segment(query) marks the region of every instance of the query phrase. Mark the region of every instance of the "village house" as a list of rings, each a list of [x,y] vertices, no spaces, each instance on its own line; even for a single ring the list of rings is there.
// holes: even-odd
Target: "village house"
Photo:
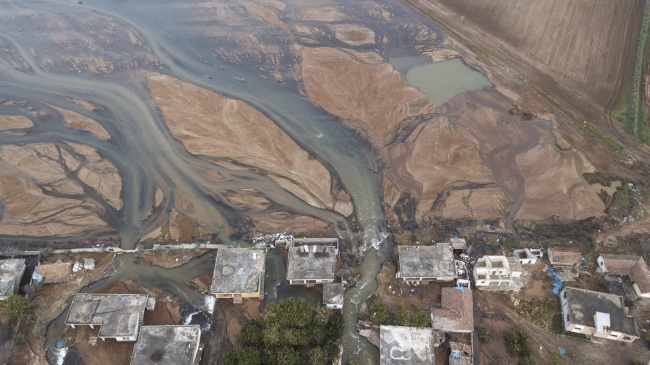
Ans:
[[[628,309],[625,305],[623,297],[611,294],[603,293],[582,289],[567,287],[560,292],[561,310],[565,331],[612,340],[627,342],[632,342],[639,337],[637,328],[633,317],[628,316]]]
[[[473,273],[476,287],[481,289],[494,290],[509,290],[513,289],[513,278],[521,277],[521,264],[516,257],[508,258],[504,256],[483,256],[476,261]],[[515,266],[516,271],[511,266],[511,261]]]
[[[582,256],[579,250],[569,248],[555,247],[548,247],[547,252],[550,264],[554,266],[569,266],[580,265],[582,262]]]
[[[382,325],[380,328],[380,365],[427,365],[434,364],[434,352],[432,334],[431,328],[423,328],[396,326],[386,326]]]
[[[291,285],[303,285],[312,286],[316,284],[333,283],[335,280],[338,263],[339,243],[337,238],[315,238],[311,239],[297,239],[287,242],[286,248],[288,253],[288,264],[286,277]]]
[[[432,327],[434,331],[458,333],[469,333],[474,331],[473,295],[471,290],[467,288],[447,287],[441,288],[441,301],[440,308],[432,308],[431,315]]]
[[[141,326],[138,340],[134,347],[130,364],[133,365],[156,364],[173,365],[198,365],[201,359],[201,353],[202,349],[200,344],[201,336],[201,330],[199,325],[160,325],[156,326]]]
[[[155,306],[155,298],[151,298],[146,295],[136,294],[95,294],[77,293],[73,300],[64,323],[74,328],[78,325],[87,325],[94,329],[95,324],[100,326],[98,337],[102,339],[113,338],[119,341],[136,341],[139,329],[143,322],[145,310],[153,310]]]
[[[647,265],[641,256],[625,255],[601,255],[597,260],[599,267],[601,271],[610,275],[623,276],[628,276],[632,283],[632,285],[637,296],[644,298],[650,298],[650,273]]]
[[[438,244],[426,246],[398,246],[399,266],[397,274],[397,278],[409,283],[414,283],[445,282],[452,281],[458,277],[451,243],[438,243]]]
[[[0,260],[0,300],[4,300],[9,296],[13,294],[18,294],[20,283],[26,268],[25,261],[24,259],[8,259],[6,260]]]
[[[216,258],[211,287],[211,293],[218,298],[233,298],[233,303],[242,303],[243,298],[264,298],[264,283],[266,259],[266,252],[262,249],[236,248],[224,248],[218,250]]]

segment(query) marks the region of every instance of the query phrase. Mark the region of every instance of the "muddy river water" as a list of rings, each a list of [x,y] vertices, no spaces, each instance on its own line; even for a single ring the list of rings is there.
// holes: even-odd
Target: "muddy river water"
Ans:
[[[230,233],[244,221],[244,214],[218,202],[223,189],[254,189],[273,199],[276,205],[293,213],[314,217],[333,224],[343,238],[355,239],[348,224],[339,213],[314,207],[295,197],[263,175],[220,167],[188,153],[178,141],[174,140],[143,82],[141,70],[164,73],[231,98],[240,99],[260,110],[314,157],[323,163],[353,200],[357,222],[363,233],[356,245],[363,254],[358,284],[346,292],[344,308],[345,327],[342,339],[345,357],[360,353],[362,364],[378,364],[378,350],[355,332],[359,306],[376,290],[376,275],[392,247],[382,212],[380,180],[373,163],[371,146],[332,115],[311,103],[300,91],[299,82],[288,76],[281,82],[259,75],[266,64],[287,72],[296,68],[291,47],[298,41],[278,27],[274,32],[260,26],[251,26],[240,5],[225,2],[88,0],[79,4],[61,0],[24,2],[8,0],[0,3],[0,38],[4,50],[0,61],[0,99],[17,100],[47,112],[47,117],[38,118],[13,104],[0,104],[0,113],[24,115],[35,124],[26,134],[0,133],[0,145],[44,142],[57,144],[69,142],[89,145],[115,164],[122,178],[122,210],[107,208],[108,221],[121,237],[122,247],[132,249],[142,236],[165,219],[180,194],[193,202],[195,213],[224,243],[246,245]],[[382,51],[390,51],[395,69],[405,71],[407,81],[428,95],[434,105],[442,105],[457,94],[491,85],[485,77],[465,66],[459,59],[432,64],[422,57],[411,58],[424,48],[435,48],[446,35],[399,1],[391,0],[355,4],[324,0],[296,1],[287,1],[284,21],[325,30],[315,14],[332,17],[336,22],[352,21],[372,30],[377,39],[386,39]],[[116,256],[117,274],[86,289],[95,291],[123,278],[166,289],[200,310],[204,299],[184,284],[192,278],[210,272],[213,266],[209,254],[173,270],[149,265],[129,255]],[[72,110],[98,121],[112,136],[108,142],[65,126],[60,116],[50,105]],[[326,31],[313,33],[312,41],[322,46],[344,46],[362,51],[375,49],[375,44],[344,44]],[[83,62],[101,64],[95,57],[113,60],[112,72],[89,73]],[[165,193],[165,200],[149,219],[142,219],[158,187]],[[49,326],[47,347],[51,349],[62,328],[62,316]],[[278,274],[284,270],[275,257],[267,288],[277,288]],[[225,178],[219,182],[208,180],[199,171],[200,167],[215,170]],[[85,100],[101,107],[91,112],[72,100]],[[120,38],[118,29],[129,29],[129,36]],[[106,33],[113,37],[109,43],[100,43]],[[55,351],[49,351],[48,361],[56,361]],[[310,7],[330,10],[310,12]],[[376,16],[385,10],[390,16]],[[269,298],[283,297],[274,292]]]

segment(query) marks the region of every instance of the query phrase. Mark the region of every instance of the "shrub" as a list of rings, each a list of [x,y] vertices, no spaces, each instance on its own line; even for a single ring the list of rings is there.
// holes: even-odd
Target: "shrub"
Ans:
[[[53,251],[53,249],[49,247],[45,248],[44,248],[40,250],[39,251],[39,252],[41,256],[46,258],[52,255]]]
[[[419,312],[414,315],[411,321],[411,325],[415,327],[423,328],[427,327],[431,325],[431,318],[428,312]]]
[[[223,356],[222,355],[221,364],[224,365],[238,365],[239,356],[238,355],[238,351],[234,350],[232,350],[228,352]]]
[[[172,247],[168,248],[168,255],[174,256],[178,254],[178,250],[175,248],[170,248]]]
[[[15,337],[14,341],[19,344],[25,342],[27,340],[27,336],[24,334],[17,334]]]
[[[24,320],[26,316],[32,313],[34,309],[34,304],[29,302],[23,297],[19,295],[13,294],[0,302],[0,310],[10,316],[10,318],[15,319]]]
[[[482,342],[489,343],[489,342],[491,339],[491,331],[488,329],[482,329],[479,333],[479,337]]]
[[[384,307],[381,302],[375,300],[370,306],[370,317],[374,324],[379,325],[385,325],[389,324],[390,320],[389,314]]]
[[[312,321],[312,306],[303,298],[298,298],[290,297],[284,301],[267,307],[262,314],[264,320],[267,327],[272,327],[276,326],[292,328],[304,328],[310,325]]]
[[[410,326],[411,324],[411,316],[409,312],[403,307],[400,307],[400,308],[395,314],[394,318],[393,323],[398,326]]]
[[[538,360],[535,358],[531,356],[526,356],[524,357],[520,357],[519,360],[519,365],[536,365],[538,364]]]
[[[551,361],[551,365],[567,365],[566,362],[557,355],[553,355]]]

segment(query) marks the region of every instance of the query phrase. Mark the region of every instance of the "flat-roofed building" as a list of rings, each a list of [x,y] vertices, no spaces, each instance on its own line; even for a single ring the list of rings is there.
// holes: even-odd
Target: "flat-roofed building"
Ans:
[[[264,284],[266,257],[264,249],[234,248],[218,249],[211,287],[211,292],[218,298],[233,298],[234,303],[241,303],[243,298],[263,298],[264,294]]]
[[[452,281],[458,277],[451,243],[438,243],[438,244],[426,246],[398,246],[399,266],[397,277],[407,282],[426,282],[441,281],[443,282]]]
[[[637,296],[645,298],[650,298],[650,273],[647,265],[641,256],[627,255],[601,255],[597,260],[601,270],[606,273],[619,276],[628,276],[632,282],[634,290]]]
[[[396,326],[382,326],[380,328],[380,365],[430,365],[435,363],[434,351],[432,331],[430,328],[423,328]]]
[[[317,238],[315,239],[295,239],[286,246],[288,253],[287,279],[291,285],[310,285],[329,283],[333,283],[335,279],[338,266],[339,243],[337,238]]]
[[[323,304],[329,309],[343,309],[344,293],[344,285],[341,283],[324,283],[323,286]]]
[[[201,330],[199,325],[159,325],[157,326],[142,326],[131,357],[131,365],[198,365],[201,358],[201,348],[200,344],[201,336]]]
[[[565,331],[618,341],[632,342],[639,337],[637,327],[633,317],[628,316],[628,310],[624,303],[623,297],[611,294],[603,293],[582,289],[566,287],[560,294],[562,316]]]
[[[434,331],[466,333],[474,331],[473,295],[471,290],[467,288],[444,287],[441,291],[441,301],[440,308],[432,308],[431,315],[432,327]]]
[[[6,260],[0,260],[0,300],[4,300],[9,296],[13,294],[18,294],[20,283],[26,268],[25,261],[24,259],[8,259]]]
[[[87,325],[94,329],[95,324],[100,326],[98,337],[104,340],[108,338],[113,338],[119,341],[137,341],[138,331],[143,322],[144,315],[149,297],[147,295],[135,294],[92,294],[80,293],[75,295],[64,323],[73,327],[80,325]]]
[[[579,250],[570,248],[556,247],[548,247],[547,252],[550,264],[556,266],[567,266],[580,265],[582,262],[582,256]]]

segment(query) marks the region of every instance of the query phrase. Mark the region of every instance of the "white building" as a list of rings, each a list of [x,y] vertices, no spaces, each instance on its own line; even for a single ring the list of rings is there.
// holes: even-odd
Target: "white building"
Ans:
[[[513,271],[509,263],[509,259],[504,256],[483,256],[476,261],[473,274],[474,275],[475,285],[477,288],[494,290],[508,290],[512,289],[513,278],[521,276],[521,271]]]

